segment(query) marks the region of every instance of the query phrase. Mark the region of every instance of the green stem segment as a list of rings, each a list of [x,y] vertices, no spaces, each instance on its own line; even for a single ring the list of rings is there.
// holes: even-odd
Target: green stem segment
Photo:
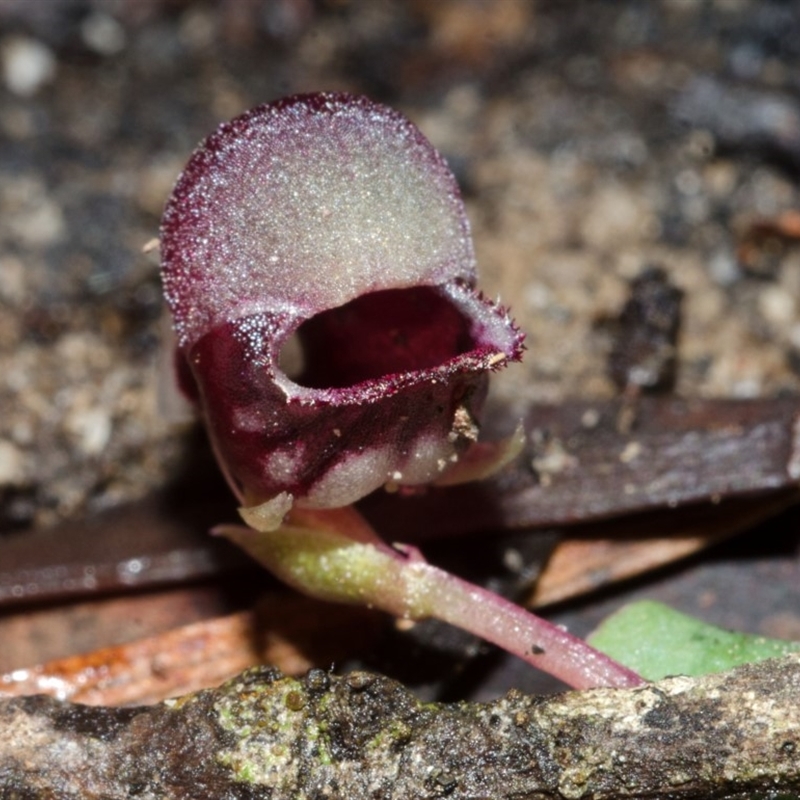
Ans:
[[[361,518],[349,520],[358,526],[358,538],[340,532],[350,515],[340,516],[344,509],[340,509],[324,524],[324,516],[315,511],[314,528],[291,524],[266,532],[232,526],[219,529],[282,580],[305,593],[324,600],[368,605],[404,619],[417,620],[433,617],[457,626],[499,646],[575,688],[614,687],[634,687],[644,682],[641,677],[562,629],[528,612],[510,601],[428,564],[413,549],[404,554],[392,549],[376,538],[370,541],[364,534],[365,522]],[[313,520],[300,518],[306,525]]]

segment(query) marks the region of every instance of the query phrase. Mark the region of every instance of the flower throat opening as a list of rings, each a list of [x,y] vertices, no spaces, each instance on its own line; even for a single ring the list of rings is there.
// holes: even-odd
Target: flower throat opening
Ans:
[[[434,287],[423,286],[403,289],[384,290],[363,295],[342,306],[324,311],[303,323],[298,329],[294,343],[290,340],[283,349],[299,345],[302,352],[302,370],[292,380],[308,388],[344,388],[366,381],[396,374],[433,368],[472,349],[475,343],[471,334],[469,321],[457,307]]]

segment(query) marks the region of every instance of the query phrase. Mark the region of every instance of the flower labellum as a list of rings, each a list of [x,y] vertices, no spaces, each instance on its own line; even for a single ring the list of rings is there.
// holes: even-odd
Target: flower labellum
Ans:
[[[521,356],[523,337],[503,309],[476,291],[475,259],[467,220],[456,182],[442,157],[411,122],[396,112],[362,97],[324,93],[295,96],[256,108],[223,125],[197,149],[177,183],[164,214],[161,235],[164,287],[178,336],[180,385],[201,409],[219,459],[236,493],[247,507],[261,507],[277,526],[289,507],[336,508],[349,505],[380,486],[424,485],[445,478],[477,438],[477,420],[486,392],[489,372]],[[292,344],[299,345],[302,365],[289,375],[281,363]]]

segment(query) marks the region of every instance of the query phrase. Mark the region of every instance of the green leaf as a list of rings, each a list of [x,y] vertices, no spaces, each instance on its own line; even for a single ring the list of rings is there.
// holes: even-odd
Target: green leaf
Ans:
[[[589,638],[589,642],[598,649],[636,671],[646,679],[655,680],[671,675],[697,676],[724,671],[744,663],[754,662],[800,650],[800,643],[773,639],[743,633],[726,631],[679,612],[661,603],[650,601],[639,601],[626,606],[607,618]]]

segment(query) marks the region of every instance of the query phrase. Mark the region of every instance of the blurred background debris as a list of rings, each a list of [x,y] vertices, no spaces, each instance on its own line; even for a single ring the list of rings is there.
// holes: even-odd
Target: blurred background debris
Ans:
[[[680,359],[669,379],[683,395],[752,397],[798,389],[800,248],[782,247],[766,275],[740,247],[741,219],[770,219],[798,208],[800,12],[790,3],[755,0],[710,6],[699,2],[562,3],[539,0],[404,2],[361,0],[0,0],[0,408],[0,530],[47,525],[139,498],[165,483],[187,457],[186,433],[171,427],[157,404],[160,295],[156,254],[140,252],[157,232],[162,203],[195,143],[224,119],[286,93],[322,89],[365,92],[411,115],[449,160],[464,187],[486,287],[510,303],[530,338],[527,362],[503,375],[496,394],[507,402],[556,401],[566,396],[608,397],[623,378],[604,369],[614,335],[597,321],[620,314],[629,284],[654,263],[684,296]]]

